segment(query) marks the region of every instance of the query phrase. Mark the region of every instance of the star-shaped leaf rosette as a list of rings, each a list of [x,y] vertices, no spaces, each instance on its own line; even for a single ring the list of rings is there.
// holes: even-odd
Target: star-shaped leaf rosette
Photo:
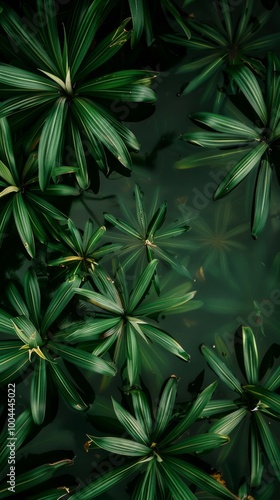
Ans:
[[[263,454],[267,457],[276,476],[280,482],[279,456],[280,452],[279,446],[270,429],[268,420],[280,420],[280,396],[278,392],[280,385],[280,365],[274,368],[269,357],[265,356],[260,364],[256,340],[252,328],[243,325],[241,332],[241,337],[237,336],[236,351],[238,363],[244,380],[239,379],[210,347],[202,344],[201,351],[209,366],[226,386],[236,393],[236,398],[232,400],[215,400],[205,407],[202,415],[213,418],[218,417],[216,421],[210,426],[209,431],[224,434],[230,434],[237,429],[243,419],[247,417],[249,421],[249,453],[251,470],[250,475],[250,485],[257,488],[261,483],[264,469]]]
[[[88,310],[92,314],[95,327],[81,336],[78,330],[66,334],[64,338],[65,343],[71,341],[75,342],[80,341],[92,342],[93,353],[97,356],[103,355],[114,346],[113,361],[120,367],[125,362],[127,366],[127,377],[130,385],[137,383],[141,371],[142,345],[146,346],[152,349],[153,345],[157,345],[184,360],[189,362],[190,356],[174,338],[157,325],[157,318],[161,315],[176,314],[201,307],[201,301],[193,300],[196,291],[186,291],[182,286],[172,289],[158,297],[155,293],[148,296],[148,292],[152,287],[153,280],[158,261],[153,259],[135,281],[134,287],[129,291],[122,267],[118,267],[113,280],[100,266],[95,272],[90,272],[91,278],[88,290],[84,287],[75,289],[76,294],[92,305]]]
[[[35,35],[30,36],[19,16],[3,2],[0,26],[17,49],[14,54],[15,64],[0,64],[0,77],[2,101],[0,107],[0,118],[12,115],[14,127],[20,127],[24,117],[24,126],[30,125],[22,141],[26,150],[30,150],[39,140],[38,151],[39,183],[42,190],[46,189],[53,174],[53,170],[71,150],[74,159],[72,165],[79,168],[75,177],[81,189],[88,189],[90,182],[88,172],[88,155],[95,166],[95,175],[99,170],[108,176],[110,172],[108,154],[113,156],[126,172],[130,171],[132,163],[129,150],[139,150],[139,144],[133,133],[113,116],[103,105],[102,101],[119,99],[125,101],[154,103],[156,98],[154,91],[148,87],[155,76],[154,71],[142,70],[121,70],[105,75],[100,74],[99,68],[114,56],[131,36],[131,30],[127,30],[128,19],[93,47],[94,40],[110,9],[110,0],[84,1],[82,7],[77,4],[69,26],[64,24],[59,26],[55,14],[55,0],[36,0],[37,14],[44,22]],[[24,69],[20,65],[23,57],[26,63]],[[86,153],[84,145],[85,140],[88,145]],[[58,33],[63,28],[62,36]],[[32,9],[30,15],[32,21]]]
[[[127,209],[124,203],[121,200],[121,207],[126,217],[126,220],[120,219],[109,213],[104,214],[105,220],[111,224],[122,233],[120,236],[111,234],[109,237],[119,242],[123,242],[123,247],[120,251],[120,256],[123,257],[122,262],[124,269],[130,269],[134,264],[139,265],[140,270],[143,270],[147,262],[151,262],[154,258],[166,264],[174,270],[186,278],[191,278],[189,271],[173,251],[184,247],[184,241],[177,242],[176,238],[185,234],[191,227],[183,220],[177,220],[170,224],[165,224],[167,213],[167,205],[166,201],[157,208],[157,196],[154,196],[153,205],[149,212],[146,209],[144,203],[144,195],[137,183],[134,188],[134,192],[136,211],[136,220]],[[160,288],[158,274],[154,275],[154,284],[157,291],[160,292]]]
[[[66,314],[66,309],[74,295],[75,288],[81,284],[81,277],[73,276],[61,284],[56,290],[51,298],[42,296],[38,279],[34,271],[28,270],[25,275],[22,290],[11,280],[6,290],[9,306],[8,310],[0,310],[0,326],[2,334],[7,335],[6,339],[1,339],[0,346],[0,383],[4,384],[16,380],[30,369],[30,403],[32,415],[35,423],[39,425],[44,422],[47,406],[47,386],[52,381],[68,404],[77,410],[84,410],[88,408],[83,395],[71,378],[64,364],[64,360],[80,368],[110,376],[115,374],[115,369],[106,361],[75,346],[64,342],[62,333],[64,329],[59,327],[58,321],[61,317],[62,313]],[[81,323],[75,323],[75,328],[83,332]]]
[[[132,388],[130,392],[132,400],[133,411],[129,412],[116,401],[112,399],[115,414],[127,437],[104,437],[88,435],[89,440],[86,444],[86,450],[100,448],[128,458],[123,465],[104,474],[80,491],[73,495],[73,500],[90,500],[100,495],[134,473],[138,475],[132,496],[133,499],[152,500],[156,498],[171,498],[193,500],[197,498],[188,485],[190,483],[211,494],[213,498],[232,499],[238,500],[236,496],[225,487],[197,466],[192,464],[192,455],[212,450],[228,442],[228,436],[212,433],[207,433],[190,436],[186,436],[189,429],[199,416],[210,399],[216,387],[216,383],[209,385],[190,406],[189,410],[182,420],[178,422],[174,416],[174,406],[178,380],[176,376],[172,375],[164,386],[158,405],[155,417],[145,393],[139,388]]]

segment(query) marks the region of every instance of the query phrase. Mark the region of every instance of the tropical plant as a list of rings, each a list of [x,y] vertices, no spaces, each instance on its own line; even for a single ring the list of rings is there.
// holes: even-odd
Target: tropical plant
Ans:
[[[135,472],[139,474],[132,495],[132,499],[179,498],[193,500],[197,497],[187,485],[186,480],[219,498],[228,499],[237,499],[237,497],[217,481],[198,467],[192,464],[192,453],[197,454],[212,450],[228,442],[228,437],[212,433],[208,433],[185,437],[186,432],[197,419],[210,399],[216,387],[216,383],[212,384],[205,389],[191,405],[183,420],[178,422],[174,416],[174,406],[178,380],[176,376],[172,375],[164,386],[158,405],[157,412],[155,418],[146,394],[139,387],[131,388],[130,394],[132,399],[133,413],[128,411],[116,401],[112,399],[115,415],[122,426],[128,438],[111,436],[104,437],[88,435],[89,442],[85,444],[87,448],[99,448],[128,457],[134,457],[121,466],[103,475],[83,489],[72,496],[73,500],[87,500],[98,496]]]
[[[82,8],[78,3],[72,16],[70,28],[67,32],[63,25],[63,44],[60,43],[59,29],[56,21],[54,0],[36,0],[37,15],[45,21],[32,37],[17,14],[4,3],[1,6],[0,25],[17,49],[14,57],[18,62],[19,66],[0,63],[0,75],[2,102],[0,108],[0,118],[16,114],[14,126],[21,127],[33,122],[22,140],[25,150],[30,150],[39,138],[38,154],[39,182],[41,189],[45,190],[54,172],[54,167],[61,164],[65,144],[73,153],[73,164],[79,168],[76,174],[77,182],[82,189],[87,189],[89,185],[86,154],[83,140],[87,141],[87,152],[101,171],[107,176],[110,172],[106,149],[128,170],[131,168],[131,158],[127,147],[138,151],[139,145],[135,136],[97,101],[101,99],[117,99],[136,102],[155,102],[155,93],[149,87],[152,78],[156,76],[153,72],[142,70],[123,70],[101,76],[98,69],[115,54],[131,36],[131,30],[126,31],[127,20],[101,41],[95,49],[91,50],[94,39],[108,12],[110,2],[102,0],[84,2]],[[20,65],[25,61],[24,70]],[[30,24],[33,18],[31,14]]]
[[[263,471],[263,452],[268,459],[278,480],[280,480],[279,454],[280,449],[270,429],[267,420],[275,419],[279,422],[280,414],[280,397],[277,391],[280,385],[280,366],[275,369],[271,365],[271,357],[266,355],[260,364],[256,340],[251,327],[243,326],[241,330],[241,338],[237,336],[235,345],[238,364],[245,380],[240,381],[228,367],[224,361],[210,348],[205,345],[201,345],[201,351],[209,366],[226,385],[237,394],[237,398],[233,400],[213,400],[203,409],[202,416],[213,417],[217,416],[218,420],[210,426],[209,431],[224,434],[230,434],[246,416],[250,418],[250,429],[249,452],[251,469],[250,478],[250,485],[256,487],[261,483]]]
[[[266,55],[267,50],[271,50],[274,45],[279,41],[279,32],[259,37],[259,32],[270,19],[270,13],[262,13],[257,16],[253,16],[254,0],[248,0],[239,4],[240,9],[233,9],[229,0],[221,0],[210,5],[215,9],[211,16],[216,22],[207,24],[192,19],[189,24],[193,33],[190,41],[182,34],[173,34],[162,37],[172,43],[182,45],[199,55],[191,61],[178,67],[178,73],[187,73],[195,71],[199,73],[182,90],[181,95],[186,95],[207,82],[207,93],[210,88],[227,86],[227,90],[235,92],[230,73],[225,72],[228,68],[238,65],[245,65],[258,74],[265,76],[265,67],[260,59]],[[235,10],[239,17],[237,23],[234,17],[233,10]]]
[[[62,468],[73,464],[73,460],[67,459],[60,460],[52,463],[43,464],[33,468],[28,467],[26,472],[16,473],[16,484],[12,489],[6,475],[10,472],[12,465],[18,472],[18,462],[15,466],[14,454],[10,452],[15,447],[17,454],[21,448],[24,447],[31,433],[34,429],[34,423],[30,410],[26,408],[15,420],[15,431],[3,430],[0,437],[0,470],[1,474],[0,493],[0,499],[8,498],[24,492],[30,491],[30,489],[50,480],[54,473],[58,470]],[[63,491],[69,494],[69,488],[62,486],[48,490],[41,494],[40,498],[48,500],[56,500],[63,497]],[[35,500],[38,495],[31,495],[27,497],[31,500]]]
[[[155,258],[168,264],[171,268],[185,277],[190,278],[190,273],[182,263],[177,260],[176,255],[172,254],[169,249],[175,248],[181,245],[174,243],[173,238],[182,235],[190,229],[185,220],[177,220],[171,224],[163,227],[167,214],[167,203],[165,202],[157,208],[157,196],[154,197],[154,202],[149,214],[147,215],[143,201],[143,194],[139,186],[136,184],[134,190],[136,209],[136,221],[132,216],[125,204],[121,202],[121,206],[122,210],[126,216],[126,221],[118,218],[113,215],[108,213],[104,213],[105,220],[129,237],[121,252],[123,255],[130,254],[124,260],[122,264],[124,269],[128,269],[137,262],[139,263],[139,259],[144,253],[144,259],[140,260],[143,269],[143,263],[150,262]],[[159,293],[159,283],[157,273],[154,278],[154,285]],[[123,236],[116,240],[119,241],[125,241]],[[184,248],[184,243],[182,243],[180,248]]]
[[[132,47],[139,43],[144,31],[147,45],[151,45],[155,39],[154,30],[156,26],[155,18],[158,19],[160,7],[164,12],[166,17],[171,15],[173,18],[183,31],[185,36],[189,39],[191,35],[189,28],[186,23],[182,12],[179,11],[176,3],[172,0],[160,0],[151,4],[146,0],[128,0],[129,8],[133,26],[133,30],[131,42]],[[185,1],[184,6],[192,2],[189,1]],[[187,15],[185,15],[186,19]]]
[[[34,258],[35,254],[35,239],[37,238],[41,243],[45,243],[54,233],[52,228],[54,221],[61,224],[66,224],[67,220],[66,216],[52,204],[45,199],[46,195],[57,197],[66,196],[73,196],[79,193],[77,188],[59,183],[48,185],[43,197],[38,184],[38,157],[36,153],[32,153],[28,155],[24,163],[22,159],[22,154],[14,154],[9,126],[7,120],[3,118],[0,121],[0,186],[2,189],[0,193],[0,233],[0,244],[5,234],[11,218],[13,218],[19,235],[24,247],[29,255]],[[68,167],[55,167],[52,174],[58,176],[73,171]]]
[[[93,272],[99,261],[104,255],[118,251],[123,245],[106,243],[100,246],[96,246],[102,238],[106,230],[105,226],[96,228],[92,220],[87,220],[83,234],[82,236],[79,231],[75,226],[72,220],[68,218],[68,232],[60,230],[58,236],[61,242],[59,243],[48,242],[48,249],[58,257],[47,260],[49,266],[59,266],[65,269],[68,275],[79,275],[82,277],[87,275],[90,268]]]
[[[113,281],[103,269],[99,267],[95,273],[90,271],[91,283],[98,291],[92,289],[78,288],[73,290],[79,295],[94,306],[94,319],[96,330],[85,332],[82,337],[76,332],[66,334],[64,341],[95,341],[93,353],[97,356],[103,355],[115,344],[113,361],[118,364],[120,356],[126,360],[128,380],[130,385],[137,383],[141,367],[141,343],[155,343],[184,360],[189,361],[190,357],[177,341],[156,325],[152,318],[157,318],[161,314],[174,314],[194,309],[201,305],[200,301],[192,301],[196,291],[186,292],[182,286],[171,290],[166,294],[144,303],[145,297],[151,285],[158,261],[154,259],[147,266],[138,278],[130,293],[129,293],[123,270],[119,265],[117,269]]]
[[[5,292],[11,308],[12,314],[6,310],[0,310],[0,324],[1,332],[7,335],[7,339],[0,342],[0,383],[5,384],[16,379],[31,367],[30,398],[31,411],[35,423],[40,425],[44,421],[47,403],[47,388],[49,376],[59,391],[69,405],[78,410],[85,410],[88,406],[72,381],[63,362],[65,360],[81,368],[108,375],[115,375],[115,369],[105,361],[94,355],[72,346],[67,345],[59,340],[60,331],[57,320],[68,305],[74,294],[75,288],[81,284],[81,278],[74,276],[62,283],[57,289],[46,307],[44,303],[47,297],[41,297],[40,285],[34,271],[28,270],[25,275],[23,283],[23,294],[12,280],[9,283]],[[74,327],[82,327],[80,323]]]
[[[183,135],[182,139],[203,147],[228,149],[232,150],[232,160],[236,154],[236,148],[238,154],[244,149],[244,155],[228,172],[217,188],[214,194],[214,201],[226,195],[233,189],[256,167],[257,171],[252,218],[252,237],[257,238],[265,226],[269,210],[270,192],[273,166],[278,167],[277,151],[279,147],[280,131],[280,116],[279,111],[280,93],[279,89],[280,77],[278,73],[280,66],[280,60],[271,52],[268,56],[265,99],[260,86],[254,74],[246,67],[236,66],[228,70],[254,111],[257,124],[249,121],[244,115],[240,114],[239,120],[212,113],[199,112],[191,114],[190,118],[203,126],[209,127],[213,131],[190,132]],[[219,153],[226,156],[229,161],[230,157],[227,151]],[[208,155],[208,164],[212,156]]]

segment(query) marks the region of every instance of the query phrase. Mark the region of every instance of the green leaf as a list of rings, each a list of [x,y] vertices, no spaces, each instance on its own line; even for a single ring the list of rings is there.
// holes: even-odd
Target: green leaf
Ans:
[[[41,27],[40,32],[43,37],[46,47],[48,47],[48,53],[50,54],[52,61],[55,61],[56,67],[62,76],[65,70],[63,65],[62,56],[57,25],[57,16],[53,14],[56,12],[56,5],[54,0],[47,0],[39,1],[37,0],[37,8],[40,18],[44,20],[43,26]]]
[[[79,21],[78,16],[74,16],[72,29],[69,36],[69,66],[71,67],[72,77],[74,79],[90,47],[98,29],[107,15],[109,8],[109,4],[108,0],[97,0],[85,7],[83,18]]]
[[[32,349],[42,345],[43,343],[39,333],[36,329],[32,322],[27,317],[23,315],[24,316],[20,316],[14,317],[11,321],[14,327],[15,331],[20,339]]]
[[[177,473],[174,469],[170,467],[170,466],[166,460],[160,462],[158,467],[162,475],[162,478],[172,496],[172,498],[188,500],[196,500],[196,495],[194,495],[186,484]]]
[[[165,386],[163,391],[158,405],[156,418],[153,435],[153,439],[157,441],[168,425],[172,417],[177,392],[178,378],[173,375],[168,380]]]
[[[41,358],[37,356],[36,362],[32,376],[30,390],[30,404],[32,416],[34,421],[37,425],[41,425],[44,421],[46,409],[47,384],[46,369],[46,362]]]
[[[4,162],[0,161],[0,174],[10,185],[14,185],[18,183],[19,179],[18,171],[17,171],[14,154],[11,134],[10,129],[8,122],[4,117],[0,121],[0,145],[1,157]]]
[[[85,402],[82,397],[79,393],[76,387],[69,377],[65,374],[63,368],[60,366],[59,359],[56,359],[55,363],[51,362],[48,365],[53,380],[65,402],[69,405],[76,410],[84,411],[89,407]],[[50,359],[47,354],[48,359]]]
[[[173,3],[169,0],[163,0],[162,2],[166,9],[166,10],[170,12],[183,31],[186,37],[189,39],[191,38],[191,33],[189,29],[184,22],[182,16],[177,9]]]
[[[199,112],[195,113],[192,113],[189,117],[197,122],[204,124],[216,131],[221,132],[225,134],[231,134],[235,137],[240,137],[244,138],[244,136],[249,140],[257,140],[262,130],[252,125],[251,127],[245,124],[240,121],[227,117],[212,113]]]
[[[67,280],[59,286],[54,295],[46,311],[42,320],[41,326],[41,330],[42,336],[46,334],[49,328],[58,317],[68,304],[74,295],[76,287],[80,285],[82,279],[77,276],[73,276]]]
[[[233,390],[239,394],[243,393],[241,385],[239,381],[220,358],[215,354],[213,350],[205,345],[201,345],[201,351],[209,366],[228,387]]]
[[[93,136],[95,140],[102,143],[126,168],[131,168],[131,159],[127,149],[123,141],[117,132],[105,118],[101,114],[92,103],[92,102],[84,98],[76,97],[73,103],[73,112],[81,127],[85,129],[85,131],[89,138]],[[93,149],[96,146],[92,143]]]
[[[28,360],[28,353],[25,351],[19,349],[22,347],[22,343],[18,344],[19,343],[15,343],[14,347],[9,349],[6,349],[7,352],[3,351],[3,349],[1,349],[0,352],[0,373],[4,372],[4,371],[14,367],[20,362],[27,358]]]
[[[0,117],[2,118],[7,116],[14,115],[17,111],[22,112],[31,108],[36,108],[32,111],[29,111],[29,114],[33,113],[35,116],[41,111],[46,108],[47,104],[56,100],[57,96],[57,92],[53,93],[46,93],[40,94],[29,97],[14,97],[10,99],[3,101],[0,105]],[[36,123],[36,136],[38,131],[41,127],[42,121],[41,117]]]
[[[55,334],[55,339],[61,341],[72,343],[79,342],[83,341],[84,342],[93,340],[98,339],[101,333],[107,332],[115,327],[119,324],[120,320],[117,316],[112,318],[105,318],[107,319],[98,318],[98,321],[94,320],[88,321],[77,324],[74,330],[66,328],[66,331],[60,330],[59,334]]]
[[[32,63],[40,67],[42,65],[52,71],[56,71],[55,65],[40,42],[38,37],[35,37],[33,33],[31,34],[29,29],[27,29],[21,18],[14,11],[6,6],[1,14],[1,25],[11,39],[16,48],[24,53]]]
[[[254,201],[254,205],[253,214],[254,214],[252,230],[252,237],[257,238],[264,228],[268,217],[269,212],[270,196],[271,187],[272,169],[267,159],[262,159],[259,170],[256,184]]]
[[[119,316],[123,314],[124,312],[123,308],[117,304],[117,303],[112,300],[111,300],[99,293],[91,291],[92,290],[78,289],[74,289],[75,293],[81,295],[88,301],[94,305],[100,308],[115,314]]]
[[[102,38],[94,49],[93,53],[88,55],[82,67],[79,72],[79,78],[83,79],[88,76],[94,74],[95,70],[109,60],[113,55],[117,53],[131,36],[131,31],[126,29],[126,25],[130,22],[130,18],[126,18],[121,24],[118,28],[114,30],[106,36]]]
[[[121,481],[128,478],[128,477],[143,465],[137,461],[121,466],[106,473],[99,476],[97,480],[93,481],[83,489],[71,496],[72,500],[91,500],[106,491],[110,488],[117,485]]]
[[[149,445],[149,436],[138,421],[126,410],[116,401],[112,398],[113,405],[116,416],[126,431],[134,440],[147,446]]]
[[[132,314],[135,309],[143,298],[144,298],[147,291],[152,282],[153,277],[159,260],[153,259],[147,266],[140,276],[135,285],[130,296],[127,311],[128,314]]]
[[[167,209],[167,204],[165,201],[158,209],[154,214],[150,222],[149,223],[147,231],[147,239],[152,243],[156,232],[162,225],[166,217]]]
[[[246,66],[232,66],[227,70],[229,75],[234,79],[242,92],[264,125],[267,123],[267,111],[262,92],[255,76]]]
[[[104,375],[113,376],[116,372],[114,368],[108,363],[95,355],[74,347],[67,346],[63,344],[56,343],[51,341],[48,344],[50,348],[64,359],[84,369],[100,373]]]
[[[1,310],[0,311],[0,329],[2,333],[6,333],[9,334],[14,333],[14,330],[11,323],[12,315],[11,315],[5,311]]]
[[[35,271],[32,269],[30,269],[25,273],[23,282],[25,298],[27,306],[29,310],[31,318],[37,329],[39,329],[40,320],[41,314],[41,298],[40,289],[37,277]]]
[[[42,190],[45,191],[52,173],[52,171],[56,164],[57,158],[61,149],[64,130],[64,125],[68,109],[66,97],[59,97],[53,106],[44,124],[39,142],[38,153],[39,183]]]
[[[164,453],[166,453],[174,455],[188,453],[201,453],[210,450],[212,450],[229,442],[230,438],[226,435],[223,435],[208,431],[210,432],[202,434],[195,436],[188,437],[185,439],[164,449]]]
[[[147,222],[145,210],[143,202],[143,194],[140,189],[140,188],[136,183],[134,190],[135,199],[136,207],[136,213],[138,222],[141,229],[141,233],[144,235],[146,234],[147,224]]]
[[[0,66],[0,82],[6,85],[14,87],[18,90],[24,90],[38,92],[55,91],[59,91],[59,86],[52,81],[41,76],[23,69],[17,68],[9,64],[2,63]]]
[[[187,462],[179,459],[170,457],[166,461],[172,468],[175,472],[181,475],[192,483],[196,484],[199,488],[210,493],[215,497],[226,499],[233,499],[238,500],[238,498],[220,483],[209,475],[203,471]]]
[[[211,132],[205,131],[195,131],[193,132],[189,132],[181,135],[181,139],[202,147],[215,148],[230,148],[249,145],[251,144],[251,140],[243,137],[235,137],[231,134]]]
[[[173,295],[165,296],[160,297],[154,301],[146,304],[141,304],[138,308],[134,310],[134,315],[138,317],[139,316],[147,316],[151,317],[155,315],[164,314],[176,314],[178,311],[180,309],[188,310],[187,303],[196,295],[196,291],[191,292],[183,294],[175,294],[175,290]]]
[[[280,480],[280,472],[279,455],[280,451],[278,446],[261,412],[257,411],[254,414],[254,416],[258,430],[263,446],[265,452],[267,456],[268,460],[272,467],[279,482]]]
[[[10,171],[2,161],[0,159],[0,176],[10,185],[14,187],[15,187],[16,182],[15,182],[13,177]],[[4,119],[1,119],[0,122],[1,123]]]
[[[89,256],[94,254],[95,250],[96,250],[95,247],[105,233],[106,231],[106,227],[104,226],[99,227],[96,231],[92,231],[92,233],[85,245],[85,238],[83,239],[84,245],[84,250]]]
[[[268,144],[264,142],[260,142],[257,146],[244,156],[230,171],[225,177],[220,184],[216,190],[214,194],[214,199],[216,200],[226,195],[244,179],[250,172],[259,161],[264,153],[268,148]]]
[[[23,357],[19,357],[17,362],[16,361],[0,374],[0,381],[1,385],[5,385],[11,382],[12,382],[22,375],[25,370],[27,369],[27,366],[29,363],[28,355]]]
[[[238,23],[236,35],[236,43],[240,42],[239,41],[243,36],[246,32],[247,27],[251,17],[253,6],[253,0],[247,0],[246,3],[242,9],[241,15]]]
[[[17,193],[13,198],[13,210],[15,223],[20,237],[25,249],[29,255],[33,258],[35,257],[35,243],[32,228],[28,211],[25,204],[21,193]]]
[[[7,287],[6,292],[7,297],[13,307],[19,315],[23,315],[27,317],[28,319],[29,315],[29,312],[27,307],[24,301],[15,284],[11,281],[10,281]],[[6,312],[5,315],[7,314]]]
[[[270,375],[269,375],[267,380],[263,383],[263,388],[272,391],[276,390],[280,385],[280,366],[279,366],[274,370],[272,370]]]
[[[179,357],[185,361],[190,361],[190,356],[183,348],[179,343],[168,334],[161,330],[151,325],[145,324],[141,324],[141,329],[144,334],[153,342],[157,343],[163,348]]]
[[[192,79],[191,81],[185,88],[181,94],[182,96],[188,94],[199,87],[200,85],[205,84],[205,83],[213,74],[219,70],[220,70],[224,63],[225,58],[225,54],[221,57],[215,58],[215,60],[205,67],[203,71],[201,71],[199,75]],[[182,67],[181,69],[180,67],[180,72],[184,72],[184,67]]]
[[[29,191],[26,193],[26,197],[29,202],[34,208],[36,210],[39,212],[43,213],[47,218],[52,218],[66,223],[67,218],[66,217],[61,211],[56,208],[51,204],[43,199],[43,198],[36,195],[34,194]]]
[[[175,426],[163,439],[159,445],[164,448],[170,445],[184,434],[189,427],[194,423],[201,414],[203,410],[209,401],[216,387],[217,383],[218,382],[214,382],[202,391],[197,397],[195,401],[191,404],[190,408],[185,416]]]
[[[13,199],[10,199],[5,205],[1,211],[0,212],[0,244],[2,244],[3,239],[7,236],[6,231],[7,226],[9,222],[12,213],[13,207]]]
[[[114,216],[105,212],[104,215],[105,220],[107,221],[118,229],[127,234],[141,240],[141,235],[132,227],[124,221],[118,219]]]
[[[80,188],[86,190],[89,186],[89,182],[86,159],[80,132],[74,120],[73,121],[70,115],[70,127],[72,138],[74,149],[74,163],[77,163],[79,169],[76,173],[76,178]]]
[[[20,188],[16,186],[8,186],[8,187],[1,191],[0,194],[0,198],[9,194],[13,192],[17,193],[17,192],[21,191],[21,188]]]
[[[258,487],[261,483],[262,476],[263,472],[262,453],[260,442],[255,423],[254,418],[250,427],[250,446],[251,464],[250,485],[253,487]]]
[[[243,358],[244,366],[248,383],[253,385],[258,384],[259,376],[259,366],[258,353],[256,341],[252,329],[249,327],[242,326],[242,332],[243,354]]]
[[[222,14],[224,19],[223,20],[225,24],[229,40],[229,41],[230,46],[232,41],[233,35],[233,29],[230,12],[231,8],[228,2],[228,0],[221,0],[221,6]]]
[[[190,273],[186,267],[180,262],[178,261],[177,256],[170,253],[162,249],[157,245],[153,249],[155,256],[156,257],[160,258],[167,264],[175,271],[187,278],[192,279],[192,277]]]
[[[209,432],[223,435],[227,435],[231,433],[239,424],[246,415],[247,413],[247,409],[243,407],[234,411],[223,417],[218,419],[215,423],[211,424],[210,429],[209,427]]]
[[[155,498],[156,492],[157,468],[156,460],[152,460],[147,463],[147,467],[145,472],[139,476],[136,485],[133,490],[133,494],[132,495],[131,500],[154,500]]]
[[[280,414],[280,395],[264,388],[253,385],[245,385],[243,389],[251,394],[252,394],[258,398],[260,402],[266,405],[274,412],[278,414]]]
[[[142,427],[145,431],[148,436],[151,432],[153,423],[152,420],[151,413],[149,405],[146,394],[139,388],[129,390],[132,397],[133,406],[136,418],[140,423]]]
[[[133,26],[131,46],[134,47],[139,41],[142,35],[143,31],[145,27],[145,13],[144,4],[143,0],[142,1],[134,0],[129,0],[129,5]]]
[[[113,100],[117,99],[118,100],[128,102],[139,102],[154,103],[156,100],[156,95],[154,91],[150,88],[145,85],[138,84],[136,83],[122,87],[112,88],[107,89],[102,87],[102,83],[101,81],[100,86],[95,84],[95,86],[93,81],[91,86],[87,85],[85,89],[80,89],[90,96],[94,96],[98,98],[101,98]],[[112,82],[114,82],[114,74],[112,77]]]
[[[128,375],[129,383],[132,386],[138,378],[140,371],[140,358],[137,339],[136,332],[139,333],[139,330],[135,331],[136,327],[134,329],[134,323],[128,319],[125,329],[126,358],[127,360],[127,371]]]
[[[99,437],[88,435],[89,439],[98,447],[106,450],[112,453],[116,453],[121,455],[137,457],[149,455],[152,449],[144,444],[127,439],[110,436],[111,437]]]
[[[73,244],[73,248],[74,246],[75,250],[79,255],[83,255],[83,242],[79,231],[76,227],[72,220],[69,217],[68,222],[68,227],[71,237]]]

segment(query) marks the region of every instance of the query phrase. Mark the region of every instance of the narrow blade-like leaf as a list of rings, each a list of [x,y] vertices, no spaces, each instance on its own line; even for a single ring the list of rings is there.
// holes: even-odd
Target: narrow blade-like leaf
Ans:
[[[204,345],[201,346],[201,351],[203,355],[210,367],[227,386],[239,394],[242,394],[242,388],[240,383],[231,371],[226,365],[213,351],[214,350]]]
[[[77,276],[72,276],[71,278],[62,283],[55,293],[44,315],[41,325],[41,332],[43,336],[47,332],[49,328],[61,313],[68,304],[74,295],[75,291],[74,289],[81,284],[81,278]]]
[[[116,371],[111,365],[101,358],[80,349],[53,342],[49,342],[48,344],[53,351],[58,354],[64,359],[84,369],[100,373],[104,375],[112,376],[115,375]]]
[[[254,201],[253,216],[252,237],[257,238],[264,228],[269,214],[270,196],[271,186],[272,170],[271,166],[266,158],[262,159],[257,178],[255,192]]]
[[[214,200],[218,199],[224,196],[230,192],[234,188],[246,177],[259,161],[264,153],[268,148],[268,144],[264,142],[260,142],[257,146],[244,156],[231,170],[225,177],[219,185],[214,194]]]
[[[128,434],[136,441],[145,445],[149,446],[149,437],[139,422],[126,410],[116,401],[112,398],[113,407],[116,415],[119,421],[125,429]]]
[[[36,362],[32,376],[30,391],[30,404],[32,415],[34,421],[37,425],[41,425],[44,421],[46,409],[47,382],[46,371],[46,361],[39,357],[38,356]]]

